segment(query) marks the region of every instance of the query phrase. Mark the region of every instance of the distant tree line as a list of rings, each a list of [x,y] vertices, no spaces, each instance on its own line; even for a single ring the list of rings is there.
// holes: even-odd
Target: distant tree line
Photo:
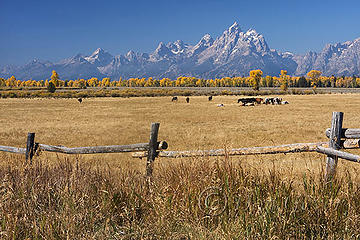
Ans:
[[[255,90],[259,90],[260,87],[278,87],[285,91],[290,87],[294,87],[315,88],[319,87],[348,88],[356,88],[360,87],[360,78],[355,76],[343,76],[339,77],[333,76],[321,76],[321,72],[317,70],[312,70],[305,76],[297,77],[288,75],[286,70],[281,70],[278,76],[263,76],[262,70],[251,70],[248,76],[236,77],[238,76],[210,79],[204,79],[193,77],[180,76],[175,81],[168,78],[156,79],[151,77],[147,78],[134,78],[113,80],[106,78],[101,79],[95,78],[71,80],[61,80],[56,71],[52,71],[51,79],[42,80],[38,81],[34,80],[18,80],[13,76],[7,79],[0,78],[0,87],[16,88],[29,87],[45,87],[49,89],[49,85],[54,85],[55,87],[72,87],[76,88],[99,87],[251,87]]]

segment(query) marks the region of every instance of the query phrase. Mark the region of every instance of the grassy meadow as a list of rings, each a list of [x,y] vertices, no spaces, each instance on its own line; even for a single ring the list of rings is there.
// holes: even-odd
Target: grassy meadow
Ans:
[[[154,171],[154,182],[148,186],[144,178],[146,159],[133,159],[129,153],[119,154],[68,155],[43,152],[35,158],[33,167],[23,166],[24,156],[0,152],[0,238],[11,239],[194,239],[208,238],[213,239],[325,239],[352,239],[360,236],[357,226],[360,222],[360,185],[356,174],[360,169],[357,164],[339,160],[337,180],[329,186],[322,182],[325,155],[315,153],[208,158],[156,159]],[[76,99],[14,98],[0,99],[0,145],[25,147],[27,132],[36,132],[35,142],[72,147],[82,146],[115,145],[148,142],[151,122],[160,122],[159,140],[167,140],[170,150],[188,150],[266,146],[295,143],[327,141],[324,131],[330,126],[333,111],[344,111],[343,127],[359,129],[360,94],[323,94],[318,95],[287,95],[282,98],[289,101],[289,105],[262,105],[251,107],[242,107],[237,102],[238,96],[216,96],[210,103],[205,96],[192,96],[188,105],[183,97],[179,97],[179,102],[171,102],[171,97],[103,98],[86,98],[80,105]],[[219,187],[226,196],[228,202],[224,213],[219,216],[207,216],[197,204],[200,192],[211,186]],[[226,106],[217,107],[221,102]],[[351,152],[359,154],[358,149]]]

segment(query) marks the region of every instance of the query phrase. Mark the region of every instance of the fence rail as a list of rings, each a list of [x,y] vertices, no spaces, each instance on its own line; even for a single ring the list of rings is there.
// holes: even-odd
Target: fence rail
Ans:
[[[22,148],[7,146],[1,146],[0,144],[0,151],[8,152],[13,153],[25,154],[26,152],[26,148]]]
[[[192,157],[215,156],[222,156],[229,155],[227,156],[246,155],[251,155],[272,154],[289,153],[312,152],[318,152],[319,147],[329,148],[329,142],[320,142],[318,143],[300,143],[281,145],[276,146],[254,147],[249,148],[227,149],[206,150],[184,151],[160,151],[157,157],[173,158]],[[360,148],[360,140],[356,139],[349,139],[347,140],[343,140],[341,144],[342,148],[347,149],[353,149]],[[137,158],[147,157],[147,152],[137,152],[132,154],[132,157]]]
[[[333,112],[331,128],[326,129],[325,134],[329,139],[329,142],[307,143],[298,143],[274,146],[256,147],[228,149],[202,150],[172,151],[165,151],[168,147],[167,141],[157,141],[160,123],[152,123],[150,131],[150,139],[149,143],[141,143],[126,145],[95,146],[89,147],[78,147],[70,148],[63,146],[53,146],[34,142],[35,137],[35,133],[29,133],[28,135],[26,148],[22,148],[7,146],[0,146],[0,151],[24,154],[27,162],[30,158],[30,164],[36,151],[43,151],[56,152],[68,154],[85,154],[108,153],[115,153],[134,152],[131,157],[138,158],[147,157],[146,168],[146,173],[147,177],[151,177],[153,172],[153,164],[156,157],[175,158],[191,157],[214,156],[258,155],[263,154],[298,153],[303,152],[315,152],[327,155],[325,177],[328,181],[332,179],[335,174],[338,158],[340,158],[355,162],[360,162],[360,156],[340,151],[340,149],[360,149],[360,129],[342,128],[343,112]]]
[[[341,133],[341,138],[354,139],[360,139],[360,129],[346,128],[342,128]],[[327,128],[325,133],[328,138],[330,137],[330,133],[331,129],[329,128]]]
[[[100,146],[82,147],[78,147],[70,148],[63,146],[54,146],[43,144],[35,143],[35,149],[42,151],[55,152],[69,154],[85,154],[108,153],[117,153],[130,152],[149,151],[149,143],[142,143],[126,145],[118,145]],[[26,152],[26,148],[21,148],[6,146],[0,146],[0,151],[23,154],[27,153]],[[167,148],[167,144],[164,140],[160,142],[157,142],[157,149],[162,150]]]

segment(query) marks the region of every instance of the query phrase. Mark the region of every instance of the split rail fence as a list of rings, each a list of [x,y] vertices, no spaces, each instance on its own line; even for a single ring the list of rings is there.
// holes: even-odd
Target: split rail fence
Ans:
[[[89,147],[81,147],[69,148],[62,146],[53,146],[37,143],[35,141],[35,133],[28,133],[26,148],[21,148],[5,146],[0,146],[0,151],[10,152],[14,153],[25,154],[26,163],[32,163],[32,159],[36,151],[45,151],[69,154],[84,154],[107,153],[115,153],[134,152],[132,157],[137,158],[147,158],[146,169],[146,175],[151,178],[153,171],[153,163],[157,157],[173,158],[192,157],[217,156],[255,155],[266,154],[294,153],[305,152],[316,152],[328,155],[327,156],[326,162],[325,177],[327,181],[331,180],[335,174],[338,158],[360,163],[360,156],[342,151],[340,149],[360,149],[360,129],[342,128],[343,116],[343,112],[333,112],[331,126],[331,128],[326,129],[325,133],[329,140],[328,142],[306,143],[299,143],[275,146],[255,147],[231,149],[202,150],[186,151],[165,151],[168,147],[167,141],[158,141],[159,123],[151,123],[150,140],[148,143],[142,143],[126,145],[97,146]]]

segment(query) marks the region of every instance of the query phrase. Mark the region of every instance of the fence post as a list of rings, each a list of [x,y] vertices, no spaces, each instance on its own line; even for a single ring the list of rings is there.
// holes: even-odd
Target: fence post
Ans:
[[[153,163],[156,157],[157,153],[157,149],[158,147],[157,142],[159,127],[160,123],[152,123],[151,125],[150,138],[148,154],[147,158],[146,171],[146,175],[147,177],[151,177],[153,172]]]
[[[336,149],[334,150],[339,150],[341,147],[341,136],[343,117],[343,112],[333,112],[332,116],[332,120],[329,140],[330,138],[329,144],[329,148]],[[328,155],[326,160],[325,181],[329,181],[335,176],[337,163],[338,162],[338,158],[339,157],[335,156]]]
[[[30,164],[32,164],[32,160],[34,153],[34,143],[35,133],[28,133],[27,140],[26,151],[25,156],[26,162],[27,164],[29,159],[30,160]]]

